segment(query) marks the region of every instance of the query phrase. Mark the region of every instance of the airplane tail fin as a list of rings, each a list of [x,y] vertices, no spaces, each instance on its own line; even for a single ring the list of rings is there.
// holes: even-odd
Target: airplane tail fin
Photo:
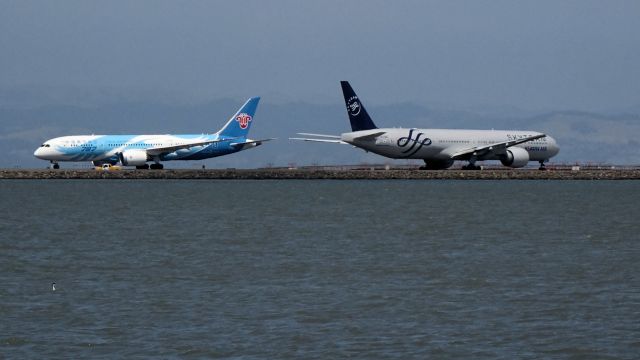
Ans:
[[[238,137],[246,137],[250,129],[258,104],[260,97],[252,97],[245,102],[245,103],[217,133],[219,135],[237,138]]]
[[[354,131],[377,129],[377,126],[375,125],[355,93],[348,82],[349,81],[341,81],[341,85],[347,110],[353,132]]]

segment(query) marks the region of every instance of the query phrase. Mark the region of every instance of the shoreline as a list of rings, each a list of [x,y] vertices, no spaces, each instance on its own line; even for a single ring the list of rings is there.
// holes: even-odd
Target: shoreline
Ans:
[[[640,180],[640,169],[605,169],[565,170],[507,169],[462,170],[452,169],[444,170],[386,169],[352,169],[344,170],[310,169],[263,168],[259,169],[201,169],[135,170],[117,170],[103,171],[90,169],[84,170],[45,170],[0,169],[0,179],[31,179],[35,180],[58,179],[115,179],[136,180],[140,179],[175,180],[324,180]]]

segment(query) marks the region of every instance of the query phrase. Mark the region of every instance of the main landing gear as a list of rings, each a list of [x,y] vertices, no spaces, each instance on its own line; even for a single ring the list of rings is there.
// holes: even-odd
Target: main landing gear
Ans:
[[[474,156],[470,159],[469,158],[469,163],[461,168],[463,169],[461,170],[481,170],[481,167],[474,164],[476,163],[477,159],[474,154]]]
[[[163,169],[163,165],[159,163],[155,163],[151,164],[137,165],[136,168],[138,170],[145,170],[150,169],[155,170],[159,170]]]
[[[481,167],[470,163],[470,164],[462,166],[462,170],[481,170]]]
[[[447,169],[453,165],[453,160],[437,161],[431,161],[427,162],[425,159],[425,165],[419,168],[419,170],[442,170]]]

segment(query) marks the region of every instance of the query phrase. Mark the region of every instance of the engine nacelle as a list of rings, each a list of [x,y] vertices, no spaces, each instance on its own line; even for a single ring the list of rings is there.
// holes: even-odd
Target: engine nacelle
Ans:
[[[518,168],[526,166],[529,161],[529,153],[525,149],[518,147],[513,146],[507,149],[506,154],[500,160],[503,165],[514,168]]]
[[[121,160],[122,165],[127,166],[136,166],[145,165],[148,160],[149,160],[147,154],[145,150],[127,150],[119,154],[120,162]]]

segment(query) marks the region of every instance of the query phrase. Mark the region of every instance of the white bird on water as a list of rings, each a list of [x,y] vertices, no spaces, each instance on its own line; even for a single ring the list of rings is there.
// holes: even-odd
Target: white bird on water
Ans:
[[[55,287],[56,283],[54,281],[52,284],[52,291],[56,291],[56,285]]]

